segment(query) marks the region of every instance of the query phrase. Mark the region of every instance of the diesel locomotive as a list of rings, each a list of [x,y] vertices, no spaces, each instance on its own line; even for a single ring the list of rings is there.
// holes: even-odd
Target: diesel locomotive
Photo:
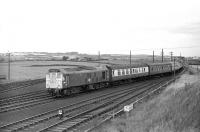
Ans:
[[[69,70],[64,68],[56,69],[49,69],[47,74],[46,75],[46,88],[48,92],[54,96],[58,96],[69,95],[73,93],[78,93],[82,91],[86,91],[90,89],[98,89],[103,87],[107,87],[112,84],[118,82],[137,79],[137,78],[150,77],[155,75],[168,74],[172,73],[172,72],[181,70],[183,67],[181,63],[177,62],[169,62],[165,63],[156,63],[140,64],[122,65],[118,65],[108,66],[108,65],[98,68],[94,70],[69,71],[67,71]]]

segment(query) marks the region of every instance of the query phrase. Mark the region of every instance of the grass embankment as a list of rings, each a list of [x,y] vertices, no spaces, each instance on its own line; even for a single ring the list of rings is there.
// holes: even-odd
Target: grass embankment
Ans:
[[[199,132],[200,130],[200,75],[196,74],[192,74],[191,70],[188,74],[184,74],[181,78],[174,83],[169,86],[159,95],[147,101],[140,104],[131,112],[129,117],[126,116],[113,119],[109,125],[104,126],[96,131],[113,132],[157,132]]]

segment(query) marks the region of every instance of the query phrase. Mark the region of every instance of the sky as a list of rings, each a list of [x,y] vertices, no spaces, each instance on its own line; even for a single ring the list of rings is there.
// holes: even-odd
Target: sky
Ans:
[[[164,47],[164,54],[169,56],[169,52],[174,52],[174,55],[193,56],[200,56],[200,0],[97,0],[33,0],[0,0],[0,52],[66,52],[76,51],[82,53],[97,54],[99,50],[102,54],[129,54],[130,49],[133,54],[152,54],[153,49],[158,56]]]

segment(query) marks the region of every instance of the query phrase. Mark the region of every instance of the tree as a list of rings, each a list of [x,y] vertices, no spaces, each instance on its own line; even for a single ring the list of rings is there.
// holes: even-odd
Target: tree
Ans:
[[[65,61],[69,59],[69,57],[67,56],[63,56],[63,61]]]

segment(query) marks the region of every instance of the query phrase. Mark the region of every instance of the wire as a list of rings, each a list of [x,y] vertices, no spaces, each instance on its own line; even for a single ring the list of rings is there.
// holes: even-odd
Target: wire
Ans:
[[[151,49],[153,48],[149,49],[135,49],[132,51],[136,51],[147,50],[155,50],[168,49],[175,49],[188,48],[193,48],[200,47],[200,45],[193,45],[195,46],[182,47],[175,47],[167,48],[163,48]]]

